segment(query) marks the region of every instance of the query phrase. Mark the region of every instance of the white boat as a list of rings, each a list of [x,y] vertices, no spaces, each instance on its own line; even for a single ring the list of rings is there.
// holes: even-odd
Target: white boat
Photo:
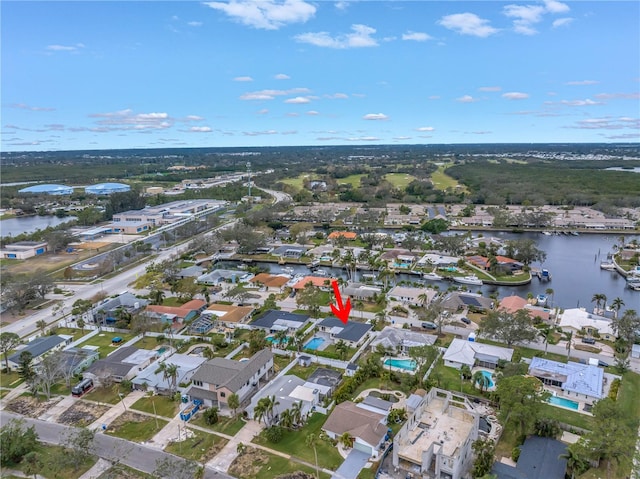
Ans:
[[[546,236],[551,236],[552,234],[551,232],[547,231],[543,231],[542,234]]]
[[[600,268],[604,270],[615,270],[615,265],[612,261],[608,260],[607,260],[600,262]]]
[[[481,285],[484,283],[477,276],[473,275],[467,275],[469,276],[459,277],[453,277],[453,281],[464,284],[477,285]]]
[[[428,272],[430,273],[425,273],[423,274],[423,278],[429,280],[441,280],[444,278],[434,272]]]
[[[547,300],[547,296],[543,294],[539,294],[536,298],[537,305],[542,305],[546,304]]]

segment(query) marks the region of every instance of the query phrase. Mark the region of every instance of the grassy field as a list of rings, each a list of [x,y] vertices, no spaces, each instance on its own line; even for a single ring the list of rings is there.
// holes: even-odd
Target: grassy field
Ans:
[[[209,425],[206,423],[202,414],[198,413],[196,417],[189,422],[198,426],[213,430],[214,431],[231,436],[235,436],[245,425],[245,421],[240,418],[236,418],[221,416],[219,416],[219,422],[213,425]]]
[[[282,440],[277,443],[272,443],[267,440],[263,432],[253,440],[253,442],[294,456],[313,464],[315,461],[313,449],[309,448],[305,443],[305,439],[307,435],[312,433],[319,437],[321,427],[325,422],[327,417],[315,412],[301,429],[293,431],[285,431]],[[343,461],[336,447],[325,441],[319,440],[316,447],[318,458],[318,464],[323,467],[335,470]]]
[[[559,408],[549,404],[544,404],[542,407],[542,416],[548,418],[564,423],[584,429],[590,430],[593,426],[593,417],[591,416],[567,410],[563,408]]]
[[[447,175],[445,171],[449,164],[438,166],[438,170],[431,174],[431,179],[435,188],[443,191],[449,188],[455,189],[458,184],[457,180]],[[466,188],[461,186],[461,188],[457,188],[462,191],[466,191]]]
[[[454,368],[445,366],[441,358],[432,373],[430,377],[435,380],[438,387],[444,389],[455,391],[461,391],[461,387],[463,393],[475,396],[486,396],[489,394],[485,393],[481,394],[479,389],[472,384],[470,380],[461,380],[460,371]]]
[[[130,333],[99,333],[99,334],[90,338],[86,341],[79,344],[78,347],[93,346],[97,346],[101,359],[105,357],[114,350],[119,346],[112,346],[112,338],[119,337],[123,340],[120,344],[122,344],[133,338],[135,336]]]
[[[54,477],[50,470],[50,464],[57,463],[56,458],[63,454],[63,448],[59,446],[47,445],[40,443],[35,450],[44,466],[42,470],[39,474],[39,477]],[[71,467],[66,467],[60,471],[56,471],[55,477],[58,479],[75,479],[80,477],[92,467],[97,460],[97,457],[92,456],[75,470]],[[21,471],[24,471],[24,464],[20,463],[21,464],[9,466],[9,468]],[[13,477],[2,474],[2,477]]]
[[[303,188],[303,185],[304,179],[309,177],[310,175],[308,173],[304,173],[294,178],[288,178],[280,180],[279,181],[285,184],[301,189]]]
[[[178,403],[165,396],[155,396],[151,397],[144,397],[135,402],[130,408],[149,413],[154,414],[154,405],[155,407],[155,414],[170,418],[173,418],[178,412]]]
[[[117,418],[108,428],[106,432],[107,434],[135,442],[144,442],[150,439],[168,423],[168,421],[140,415],[127,411]]]
[[[356,188],[360,186],[360,182],[362,177],[366,175],[362,174],[353,174],[355,175],[350,175],[344,178],[337,178],[336,181],[338,185],[343,184],[351,184],[353,188]]]
[[[102,388],[98,387],[84,396],[82,397],[85,399],[101,403],[114,404],[118,403],[120,400],[117,389],[113,388]]]
[[[167,452],[181,456],[189,460],[194,460],[200,462],[206,462],[213,457],[229,442],[223,438],[197,430],[189,429],[193,436],[183,441],[177,442],[172,442],[163,449]]]
[[[400,189],[404,189],[408,184],[417,178],[409,174],[399,173],[390,173],[386,175],[385,174],[384,179],[390,183],[396,188]]]
[[[13,371],[6,373],[0,373],[0,386],[7,388],[14,388],[21,384],[24,381],[20,377],[18,373]],[[4,359],[2,362],[2,366],[4,369]]]
[[[314,469],[279,456],[260,450],[254,448],[248,447],[244,454],[235,459],[230,467],[228,473],[240,479],[273,479],[280,476],[290,474],[299,471],[315,476],[316,472]],[[328,479],[330,476],[320,471],[320,479]]]
[[[73,328],[58,327],[54,332],[58,335],[68,335],[73,336],[73,341],[80,339],[84,335],[88,334],[91,331],[86,329],[85,328],[84,333],[81,329]]]
[[[146,336],[138,340],[134,345],[135,347],[141,349],[153,350],[161,344],[168,344],[168,340],[165,338],[159,343],[155,337],[151,336]]]

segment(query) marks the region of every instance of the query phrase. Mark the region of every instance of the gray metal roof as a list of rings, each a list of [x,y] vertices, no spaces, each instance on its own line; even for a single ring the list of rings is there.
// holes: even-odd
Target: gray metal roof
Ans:
[[[535,436],[530,436],[520,448],[521,452],[516,467],[500,463],[495,463],[492,470],[492,474],[497,474],[498,479],[564,479],[567,460],[559,457],[566,453],[567,446],[561,442],[554,439]]]
[[[394,403],[369,395],[364,398],[362,404],[368,405],[378,409],[380,409],[388,412],[392,407]]]
[[[538,357],[533,357],[529,367],[529,374],[541,378],[549,379],[561,382],[564,390],[586,395],[597,398],[602,398],[604,372],[603,369],[593,365],[573,362],[563,363]]]
[[[290,322],[292,326],[295,322],[301,325],[305,323],[309,320],[309,316],[305,315],[276,310],[271,310],[266,312],[263,316],[251,322],[251,326],[263,328],[267,329],[271,329],[276,322],[284,320],[285,322]]]
[[[19,350],[8,358],[8,359],[14,363],[19,363],[20,355],[25,351],[30,353],[34,359],[49,351],[65,341],[65,339],[56,335],[51,336],[46,336],[37,338],[30,342],[23,348]]]
[[[349,341],[357,342],[373,327],[369,324],[365,323],[360,323],[353,321],[349,321],[345,324],[339,319],[330,315],[318,324],[321,326],[331,328],[340,328],[341,332],[334,333],[334,337],[337,339],[341,339]]]

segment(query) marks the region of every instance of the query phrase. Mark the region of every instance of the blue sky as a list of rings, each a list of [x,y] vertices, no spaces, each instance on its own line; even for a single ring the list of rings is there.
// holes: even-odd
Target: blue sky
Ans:
[[[2,97],[2,147],[3,151],[171,147],[528,142],[605,142],[640,141],[640,2],[602,2],[516,1],[512,2],[340,1],[265,0],[260,2],[237,0],[229,2],[82,2],[2,2]]]

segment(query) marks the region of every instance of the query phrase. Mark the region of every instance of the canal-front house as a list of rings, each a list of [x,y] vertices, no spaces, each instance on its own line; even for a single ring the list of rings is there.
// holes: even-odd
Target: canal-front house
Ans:
[[[511,361],[514,350],[510,348],[507,348],[455,338],[448,347],[443,357],[445,366],[460,369],[463,365],[467,365],[471,368],[478,366],[492,369],[496,368],[499,360]]]
[[[187,394],[191,400],[201,400],[206,407],[216,407],[227,406],[229,396],[234,393],[238,396],[241,404],[248,400],[267,382],[274,372],[273,353],[267,348],[256,353],[247,361],[238,361],[222,358],[214,358],[202,364],[192,377],[192,386],[188,389]]]

